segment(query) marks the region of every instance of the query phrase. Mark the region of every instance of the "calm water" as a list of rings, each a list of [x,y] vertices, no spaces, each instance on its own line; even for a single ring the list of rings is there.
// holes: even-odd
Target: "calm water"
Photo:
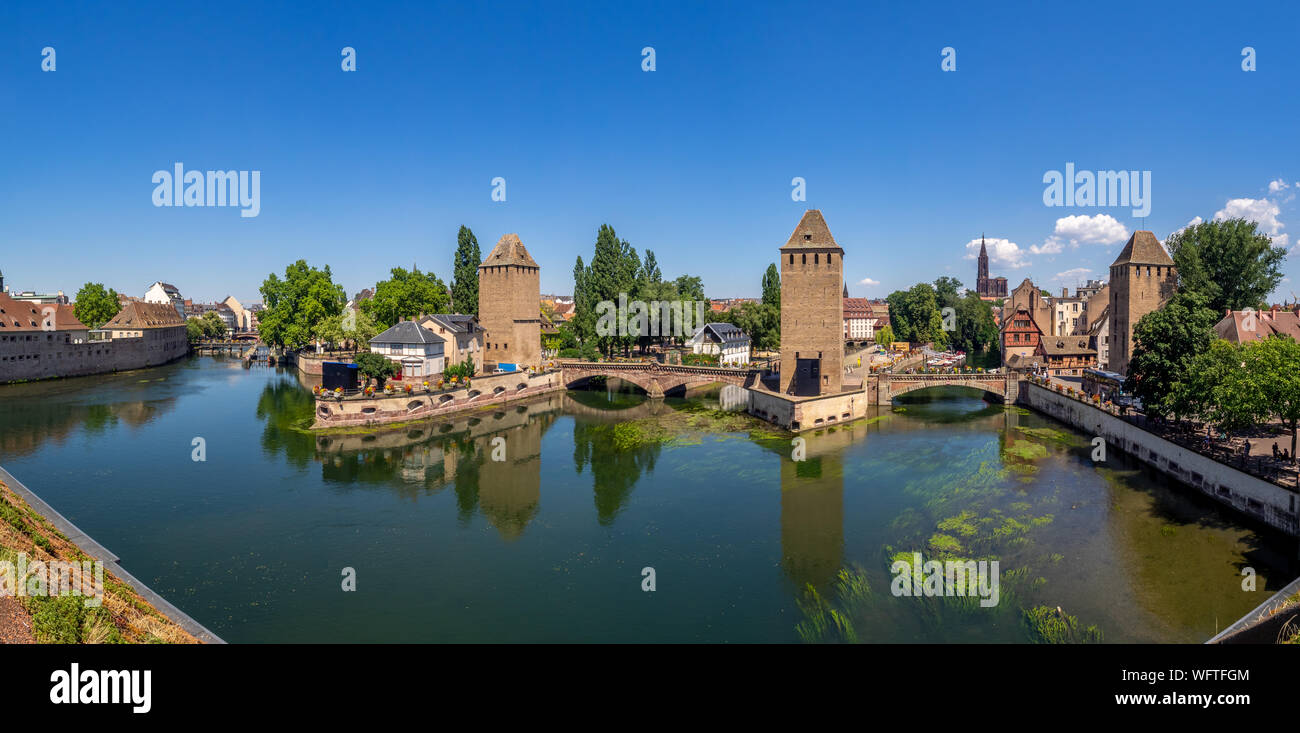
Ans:
[[[0,464],[121,558],[124,566],[227,641],[640,641],[799,642],[813,586],[826,604],[849,608],[858,638],[869,641],[1024,641],[1020,608],[1058,606],[1113,641],[1204,641],[1297,574],[1295,545],[1167,485],[1163,479],[1113,453],[1101,469],[1091,463],[1088,438],[1035,413],[987,405],[974,393],[934,390],[880,412],[872,422],[808,436],[808,460],[792,462],[790,438],[767,435],[760,423],[732,417],[728,432],[716,432],[712,408],[735,404],[735,393],[655,404],[628,393],[574,392],[449,423],[422,423],[374,434],[311,435],[298,428],[311,417],[312,399],[295,374],[201,357],[157,370],[0,388]],[[891,553],[910,550],[999,559],[1005,576],[1000,607],[975,611],[932,599],[894,598],[889,591]],[[852,604],[835,578],[844,567],[866,580],[870,598]],[[1258,592],[1241,591],[1241,569],[1259,572]],[[655,568],[657,591],[641,591],[643,567]],[[339,589],[345,567],[356,570],[357,592]],[[190,460],[195,436],[206,440],[206,463]],[[493,449],[504,445],[506,461],[492,461]]]

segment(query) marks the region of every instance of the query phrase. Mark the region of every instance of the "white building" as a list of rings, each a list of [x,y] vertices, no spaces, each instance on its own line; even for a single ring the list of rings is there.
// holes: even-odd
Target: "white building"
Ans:
[[[442,373],[446,367],[445,339],[412,321],[402,321],[370,340],[371,352],[385,356],[401,366],[401,379],[420,381]]]
[[[169,304],[175,308],[183,321],[186,318],[184,300],[177,288],[170,284],[159,281],[151,285],[146,291],[143,300],[148,303]]]
[[[720,364],[744,364],[750,362],[750,337],[735,325],[728,323],[708,323],[698,329],[687,343],[695,354],[709,354],[718,355]]]

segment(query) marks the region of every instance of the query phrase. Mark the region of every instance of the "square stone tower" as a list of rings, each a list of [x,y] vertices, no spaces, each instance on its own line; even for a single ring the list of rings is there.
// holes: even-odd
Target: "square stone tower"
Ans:
[[[517,235],[512,233],[503,236],[479,267],[479,322],[484,331],[484,362],[513,363],[525,367],[539,364],[541,359],[540,326],[540,293],[539,266],[528,253]]]
[[[780,250],[781,296],[781,346],[780,391],[784,394],[807,396],[839,393],[842,389],[844,336],[843,327],[843,251],[836,242],[819,210],[807,210],[787,242]]]
[[[1173,261],[1151,231],[1136,231],[1130,238],[1121,253],[1110,267],[1109,298],[1109,365],[1111,371],[1126,375],[1132,355],[1133,343],[1132,329],[1142,316],[1160,308],[1172,298],[1178,285]]]

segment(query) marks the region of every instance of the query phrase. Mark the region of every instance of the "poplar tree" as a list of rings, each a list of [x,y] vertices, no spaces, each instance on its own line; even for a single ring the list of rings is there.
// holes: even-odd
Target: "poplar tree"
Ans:
[[[479,291],[478,268],[482,261],[482,257],[480,247],[474,234],[469,228],[462,225],[459,230],[457,238],[457,248],[455,253],[452,292],[452,306],[456,313],[478,316]]]

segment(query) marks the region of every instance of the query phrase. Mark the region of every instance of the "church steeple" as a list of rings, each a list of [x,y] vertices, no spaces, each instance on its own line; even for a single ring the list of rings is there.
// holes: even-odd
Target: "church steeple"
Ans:
[[[989,283],[988,258],[984,235],[981,233],[981,245],[978,257],[976,291],[981,296],[985,296],[990,295]]]
[[[843,289],[843,296],[844,298],[848,298],[849,296],[847,288],[847,283],[845,283]]]

